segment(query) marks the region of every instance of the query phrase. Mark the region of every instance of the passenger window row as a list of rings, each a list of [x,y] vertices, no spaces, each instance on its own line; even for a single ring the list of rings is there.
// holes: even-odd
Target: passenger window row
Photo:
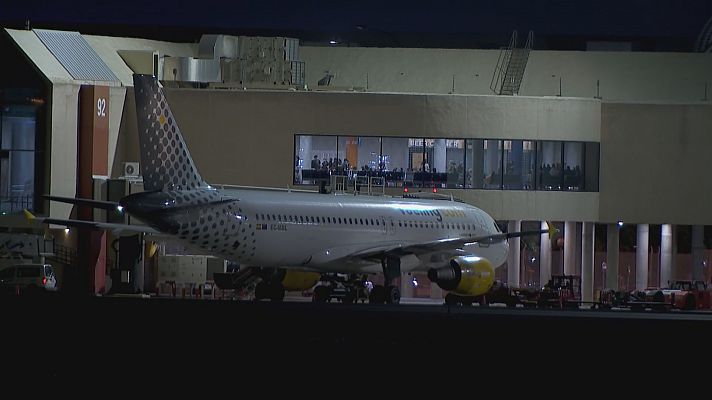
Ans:
[[[428,222],[416,221],[398,221],[399,227],[416,228],[448,229],[471,230],[476,230],[475,225],[473,224],[449,223]]]
[[[283,215],[277,214],[256,214],[256,220],[259,221],[310,224],[332,224],[353,225],[380,226],[385,226],[385,223],[379,219],[335,217]],[[408,221],[398,220],[398,227],[417,228],[442,229],[476,230],[475,224],[449,223],[444,223],[428,221]],[[395,226],[395,222],[391,221],[391,226]]]
[[[323,217],[287,215],[263,214],[256,214],[256,220],[259,221],[292,223],[331,224],[354,224],[380,226],[386,224],[379,219],[358,218]]]

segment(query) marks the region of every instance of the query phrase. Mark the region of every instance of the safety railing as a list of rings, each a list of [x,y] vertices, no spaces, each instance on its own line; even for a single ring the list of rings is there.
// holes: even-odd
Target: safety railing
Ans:
[[[513,31],[513,32],[508,46],[500,48],[500,52],[493,76],[490,84],[490,88],[494,93],[499,94],[503,85],[506,73],[506,69],[509,64],[512,52],[517,42],[517,30]]]
[[[0,197],[0,213],[5,214],[12,214],[21,213],[25,208],[33,212],[34,204],[34,194],[28,194],[26,195],[6,196]]]

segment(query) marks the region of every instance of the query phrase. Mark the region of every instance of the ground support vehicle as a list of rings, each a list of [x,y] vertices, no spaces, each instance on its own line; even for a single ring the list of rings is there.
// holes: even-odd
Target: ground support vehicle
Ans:
[[[336,300],[348,304],[360,302],[363,303],[369,299],[370,287],[367,275],[360,276],[356,274],[322,274],[321,280],[313,290],[313,302],[331,302],[331,300]]]
[[[503,304],[509,307],[515,307],[519,305],[528,308],[577,308],[584,303],[581,298],[580,277],[571,275],[554,275],[542,289],[524,288],[513,288],[502,282],[496,280],[488,293],[480,296],[468,297],[448,294],[445,299],[446,305],[471,305],[477,303],[483,306],[496,303]]]
[[[636,291],[630,292],[607,289],[600,292],[597,307],[600,309],[609,310],[613,308],[627,308],[634,311],[642,311],[649,309],[656,311],[668,311],[674,308],[674,303],[667,301],[661,291],[657,290],[650,296],[646,295],[644,291]]]

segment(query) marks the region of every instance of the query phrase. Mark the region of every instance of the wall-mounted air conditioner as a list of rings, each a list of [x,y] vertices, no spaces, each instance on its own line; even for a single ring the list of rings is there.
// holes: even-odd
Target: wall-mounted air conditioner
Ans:
[[[140,174],[139,166],[139,162],[124,162],[123,164],[122,175],[124,177],[138,177]]]

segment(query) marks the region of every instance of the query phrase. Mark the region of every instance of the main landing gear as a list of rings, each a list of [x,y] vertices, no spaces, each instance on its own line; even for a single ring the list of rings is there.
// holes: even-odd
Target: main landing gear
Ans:
[[[261,281],[256,285],[254,293],[255,300],[259,300],[268,299],[275,302],[280,302],[284,300],[285,294],[285,290],[281,282],[273,281]]]
[[[401,296],[399,288],[392,284],[393,279],[399,276],[401,272],[400,265],[400,258],[396,257],[384,257],[381,262],[384,276],[384,285],[378,285],[374,286],[369,295],[369,303],[374,304],[399,304]]]
[[[261,280],[255,287],[254,294],[255,300],[259,300],[268,299],[274,302],[280,302],[284,300],[285,294],[285,290],[281,280],[284,278],[284,271],[268,269],[259,269],[256,273],[260,276]]]

